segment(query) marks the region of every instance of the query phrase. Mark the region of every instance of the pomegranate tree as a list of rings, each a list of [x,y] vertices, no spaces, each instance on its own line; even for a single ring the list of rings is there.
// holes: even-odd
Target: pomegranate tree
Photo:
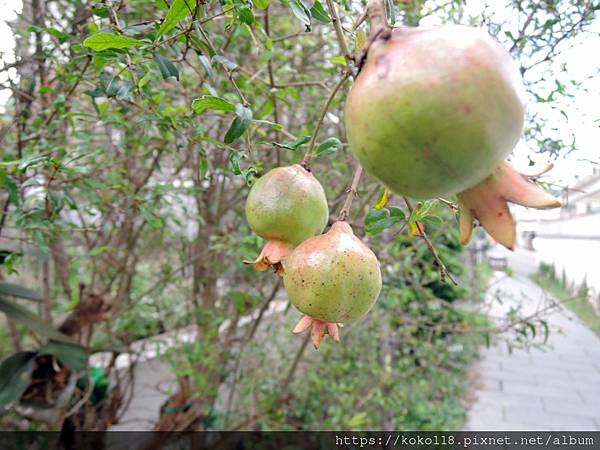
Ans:
[[[245,208],[247,221],[251,229],[258,235],[268,240],[257,260],[244,262],[254,264],[258,271],[263,271],[272,266],[281,275],[281,261],[287,255],[300,243],[306,239],[322,232],[327,223],[329,215],[326,197],[323,188],[317,179],[308,171],[298,164],[292,166],[275,168],[257,180],[251,189],[247,199]]]
[[[536,186],[524,179],[517,188],[508,186],[513,180],[522,177],[503,162],[521,137],[525,115],[524,92],[520,75],[507,51],[483,30],[464,26],[451,25],[441,27],[395,28],[387,40],[375,41],[369,50],[366,62],[349,94],[345,109],[346,130],[351,148],[367,172],[381,181],[392,191],[412,198],[429,198],[469,192],[461,196],[464,230],[469,219],[477,218],[493,237],[512,247],[504,237],[514,233],[514,224],[507,219],[491,227],[487,218],[507,212],[506,200],[532,206],[555,207],[558,201],[528,202]],[[478,201],[475,208],[470,199],[483,196],[490,200],[487,204]],[[474,193],[481,188],[486,194]],[[536,196],[546,198],[542,192]]]
[[[324,336],[328,333],[335,341],[339,340],[338,324],[358,319],[367,313],[376,302],[382,286],[381,273],[378,260],[373,252],[355,236],[349,224],[344,221],[336,221],[327,233],[307,239],[294,250],[283,263],[284,267],[283,281],[289,298],[292,304],[305,315],[294,329],[294,333],[300,333],[311,327],[313,344],[318,348]]]

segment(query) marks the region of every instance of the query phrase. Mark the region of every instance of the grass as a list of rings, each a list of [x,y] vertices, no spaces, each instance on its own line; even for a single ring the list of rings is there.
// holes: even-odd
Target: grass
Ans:
[[[569,293],[559,281],[550,277],[537,274],[530,276],[533,280],[559,300],[575,314],[589,328],[600,337],[600,318],[594,309],[587,296],[581,293],[573,294]]]

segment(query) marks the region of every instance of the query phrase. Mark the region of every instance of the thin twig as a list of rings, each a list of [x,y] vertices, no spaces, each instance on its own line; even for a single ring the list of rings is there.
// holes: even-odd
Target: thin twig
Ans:
[[[301,163],[303,167],[309,170],[311,161],[314,156],[313,154],[317,136],[327,112],[335,96],[351,74],[350,70],[346,70],[342,77],[334,87],[330,93],[321,111],[310,141],[308,149]]]
[[[345,59],[348,66],[349,67],[353,66],[355,61],[353,55],[349,50],[348,46],[344,37],[343,31],[338,13],[336,8],[332,0],[326,0],[327,5],[331,16],[332,23],[336,32],[337,37],[340,47],[341,52]]]
[[[447,277],[453,284],[458,285],[456,281],[449,272],[439,256],[438,253],[424,229],[420,229],[420,235],[433,255],[439,270],[442,281],[445,281]],[[410,214],[413,212],[413,208],[407,197],[403,197]]]
[[[342,208],[339,215],[338,220],[341,221],[347,221],[349,215],[349,211],[353,200],[357,195],[357,188],[360,178],[362,174],[362,166],[358,163],[354,172],[351,184],[347,192],[347,195]]]
[[[300,360],[311,338],[311,333],[307,333],[301,345],[296,354],[293,362],[289,370],[287,375],[282,384],[280,389],[280,393],[279,397],[282,398],[286,395],[288,387],[292,380]]]
[[[233,71],[225,66],[223,66],[229,80],[235,89],[242,103],[246,107],[250,105],[250,104],[244,95],[235,81],[233,77]],[[214,53],[216,54],[218,53],[216,49],[210,40],[208,36],[198,22],[195,27],[201,34],[204,38],[206,42]]]

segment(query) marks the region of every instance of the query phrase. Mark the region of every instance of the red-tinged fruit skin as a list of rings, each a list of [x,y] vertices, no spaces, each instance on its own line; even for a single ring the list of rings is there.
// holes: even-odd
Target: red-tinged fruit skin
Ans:
[[[313,344],[318,348],[324,336],[328,333],[335,341],[339,340],[338,324],[355,320],[365,315],[375,303],[380,293],[382,284],[380,266],[375,254],[354,235],[350,225],[343,221],[337,221],[327,233],[307,239],[294,250],[283,262],[284,269],[283,282],[291,303],[305,315],[294,329],[294,333],[299,333],[311,328]]]
[[[317,179],[299,164],[286,167],[280,167],[273,169],[257,180],[251,189],[247,199],[245,208],[247,221],[250,227],[255,233],[268,241],[258,258],[253,261],[243,261],[254,265],[259,272],[272,267],[278,274],[282,274],[281,261],[301,242],[310,237],[321,233],[326,226],[329,216],[327,201],[323,188]]]
[[[509,249],[514,250],[516,234],[515,224],[507,203],[509,202],[539,209],[548,209],[560,207],[561,202],[538,186],[527,176],[516,171],[508,163],[502,163],[488,178],[478,185],[463,192],[458,195],[460,218],[460,229],[461,241],[464,246],[469,242],[473,228],[475,218],[481,225],[495,240]]]
[[[367,60],[348,96],[345,108],[345,123],[350,147],[368,173],[381,181],[393,192],[413,198],[428,198],[456,194],[482,182],[513,149],[522,134],[525,113],[523,88],[520,75],[507,51],[483,30],[465,26],[447,25],[441,27],[395,28],[389,40],[375,43],[369,51]]]

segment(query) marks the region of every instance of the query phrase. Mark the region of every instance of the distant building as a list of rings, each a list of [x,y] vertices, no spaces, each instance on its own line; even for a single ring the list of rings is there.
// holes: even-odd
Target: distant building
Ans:
[[[519,221],[518,232],[520,246],[534,250],[538,261],[554,265],[558,276],[564,275],[568,284],[576,288],[585,282],[590,289],[596,307],[600,307],[600,171],[595,170],[593,174],[580,180],[562,194],[563,207],[557,210],[541,211],[520,209],[515,211]]]

